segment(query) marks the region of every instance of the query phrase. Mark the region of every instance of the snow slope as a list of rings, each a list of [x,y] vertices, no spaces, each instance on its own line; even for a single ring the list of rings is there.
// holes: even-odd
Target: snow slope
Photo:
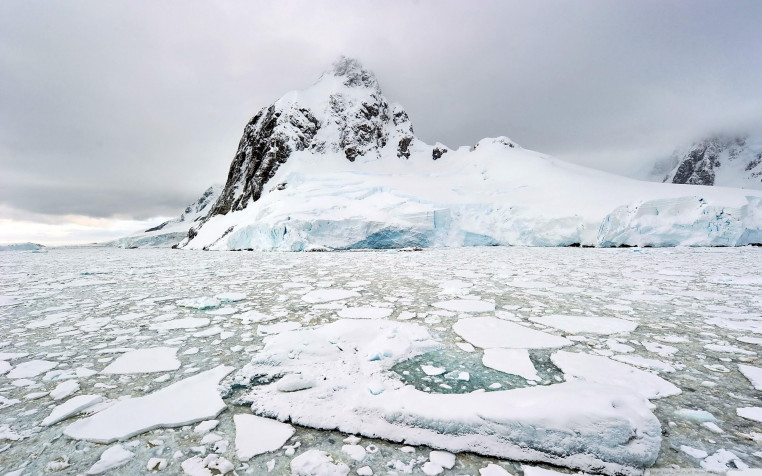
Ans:
[[[307,90],[289,93],[256,115],[246,127],[223,192],[206,217],[192,228],[180,248],[224,250],[247,249],[295,251],[326,248],[339,249],[500,245],[561,246],[577,244],[596,246],[735,246],[762,242],[762,191],[740,190],[642,182],[574,165],[522,148],[506,137],[482,139],[475,147],[450,150],[440,144],[428,145],[414,137],[411,123],[401,106],[387,103],[374,77],[356,61],[344,58]]]
[[[122,248],[170,247],[178,243],[185,238],[192,224],[202,219],[208,212],[219,196],[222,189],[221,185],[212,185],[194,202],[186,207],[179,217],[167,221],[156,226],[129,236],[118,239],[107,244]]]

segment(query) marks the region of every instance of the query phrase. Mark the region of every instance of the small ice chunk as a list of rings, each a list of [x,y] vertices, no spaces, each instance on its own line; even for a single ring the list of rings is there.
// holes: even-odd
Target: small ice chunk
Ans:
[[[610,350],[614,352],[621,353],[629,353],[634,351],[635,349],[628,345],[621,343],[614,339],[607,339],[606,343]]]
[[[350,458],[356,461],[362,461],[366,456],[366,451],[363,446],[354,444],[348,445],[342,445],[342,452],[346,453]]]
[[[194,433],[200,434],[204,434],[216,428],[219,424],[219,420],[211,419],[213,420],[206,420],[199,423],[194,429]]]
[[[319,289],[308,292],[301,297],[305,302],[313,304],[323,303],[360,296],[358,292],[339,289]]]
[[[13,379],[30,378],[35,377],[56,367],[59,363],[43,360],[32,360],[20,364],[11,370],[7,375],[8,378]]]
[[[101,455],[99,460],[87,471],[86,475],[97,475],[126,464],[135,456],[135,454],[127,450],[121,445],[117,444],[105,450]]]
[[[103,397],[99,395],[80,395],[70,399],[54,408],[49,416],[42,421],[41,426],[49,426],[54,424],[81,412],[103,401]]]
[[[247,296],[246,293],[240,292],[225,292],[227,293],[222,293],[215,295],[215,299],[216,299],[222,302],[236,302],[244,300]]]
[[[700,462],[700,466],[706,470],[710,471],[723,472],[727,471],[729,468],[736,469],[746,469],[749,467],[743,461],[730,451],[723,449],[721,449],[704,459]]]
[[[254,456],[276,450],[282,447],[285,443],[294,433],[295,429],[290,425],[270,419],[248,414],[235,414],[234,419],[236,432],[235,445],[238,458],[242,461],[247,461]]]
[[[497,348],[493,349],[486,349],[481,362],[487,367],[506,373],[519,376],[527,380],[538,381],[539,377],[526,349],[504,349]]]
[[[180,300],[175,303],[179,306],[201,310],[213,309],[217,307],[221,304],[220,300],[214,297],[199,297],[197,298],[192,298]]]
[[[516,323],[503,320],[493,317],[475,317],[461,319],[453,326],[453,330],[461,337],[477,347],[486,348],[515,348],[534,349],[563,347],[573,344],[568,339],[532,329]]]
[[[455,344],[462,350],[466,352],[474,352],[475,350],[474,346],[472,344],[463,342],[459,342]]]
[[[739,364],[738,368],[741,373],[748,379],[755,389],[762,390],[762,368],[748,365]]]
[[[313,449],[306,452],[296,457],[291,461],[290,466],[292,472],[292,476],[345,476],[349,474],[350,469],[346,464],[342,463],[333,464],[333,459],[327,452]]]
[[[522,465],[522,470],[525,476],[567,476],[567,473],[565,473],[535,466]],[[587,476],[588,473],[577,473],[578,475]]]
[[[479,469],[480,476],[514,476],[510,472],[497,465],[490,463],[487,467]]]
[[[456,457],[453,453],[445,451],[435,451],[430,451],[429,457],[429,461],[438,465],[446,469],[451,469],[455,465]]]
[[[343,318],[362,319],[379,319],[388,317],[394,310],[390,308],[372,307],[353,307],[341,309],[338,313],[339,317]]]
[[[421,370],[427,375],[431,376],[435,376],[443,374],[446,370],[445,368],[432,366],[430,365],[422,365]]]
[[[176,355],[178,349],[171,347],[154,347],[129,351],[119,357],[101,371],[105,374],[124,374],[143,373],[162,372],[174,370],[180,368],[181,364]]]
[[[440,474],[444,472],[444,468],[437,464],[429,461],[424,463],[421,467],[422,472],[428,476],[435,476]]]
[[[183,329],[196,328],[208,326],[210,322],[210,318],[194,318],[190,317],[188,318],[174,319],[149,325],[149,329],[159,331]]]
[[[222,365],[215,368],[181,380],[146,396],[122,400],[100,412],[87,418],[76,421],[64,430],[64,434],[72,438],[104,443],[108,443],[133,436],[155,428],[183,426],[218,415],[226,406],[220,397],[217,387],[219,381],[235,369]]]
[[[688,420],[699,422],[706,422],[717,421],[713,414],[703,410],[685,409],[680,409],[675,413],[679,416]]]
[[[736,411],[737,415],[750,420],[762,423],[762,407],[746,407],[744,408],[738,408]]]
[[[168,465],[166,458],[154,458],[149,459],[146,465],[146,469],[149,471],[157,471],[166,469]]]
[[[713,422],[706,422],[702,423],[702,425],[714,433],[720,434],[725,432],[715,423]]]
[[[685,445],[681,445],[680,450],[684,453],[694,458],[698,459],[702,459],[708,456],[708,453],[705,451],[700,449]]]
[[[56,401],[61,400],[79,391],[80,387],[79,383],[75,380],[67,380],[60,383],[50,392],[50,396]]]
[[[358,476],[371,476],[374,474],[372,469],[368,466],[364,466],[362,467],[357,469],[356,473],[357,471]]]
[[[589,316],[544,315],[542,316],[533,316],[528,319],[534,322],[561,330],[565,332],[574,334],[578,333],[597,334],[605,335],[631,332],[639,325],[635,322],[623,319],[611,317]]]
[[[495,310],[495,304],[493,303],[484,301],[467,299],[456,299],[458,300],[453,300],[438,302],[431,304],[435,307],[455,312],[463,312],[478,313],[491,312]]]
[[[745,355],[756,355],[756,353],[751,351],[746,350],[736,346],[727,345],[711,344],[705,344],[704,348],[715,352],[728,353],[740,354]]]

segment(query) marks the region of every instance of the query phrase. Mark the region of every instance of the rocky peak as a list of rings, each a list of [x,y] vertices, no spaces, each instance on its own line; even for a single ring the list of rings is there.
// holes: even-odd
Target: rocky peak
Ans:
[[[676,151],[667,159],[656,163],[651,174],[665,182],[700,185],[716,185],[737,187],[762,188],[762,149],[745,135],[716,135],[693,143],[689,148]]]
[[[309,88],[288,93],[271,105],[261,109],[246,125],[235,156],[231,164],[225,187],[207,217],[243,209],[250,203],[259,199],[267,181],[273,177],[280,166],[295,152],[306,151],[316,154],[339,154],[351,162],[361,158],[373,159],[393,154],[400,158],[409,158],[411,145],[416,141],[410,119],[401,105],[389,103],[383,95],[374,75],[355,59],[342,57]]]

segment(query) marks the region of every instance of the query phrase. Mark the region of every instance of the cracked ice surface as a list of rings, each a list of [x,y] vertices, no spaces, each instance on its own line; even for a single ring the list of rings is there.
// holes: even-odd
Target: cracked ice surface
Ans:
[[[628,472],[653,462],[655,468],[727,469],[762,466],[759,373],[762,364],[762,249],[557,249],[481,248],[411,252],[298,253],[212,253],[86,248],[50,250],[46,253],[3,253],[0,267],[0,473],[23,470],[23,474],[81,474],[107,466],[107,474],[183,473],[291,474],[314,466],[351,474],[521,474],[520,459],[553,471]],[[283,430],[269,439],[243,423],[253,404],[259,417],[293,415],[293,430],[273,420],[248,420]],[[110,445],[69,438],[63,431],[93,424],[106,435]],[[334,398],[309,407],[298,403],[324,391],[329,383],[341,382]],[[289,349],[301,334],[324,337],[320,344],[274,353],[279,342]],[[192,416],[176,415],[171,403],[187,400],[204,408]],[[456,455],[451,469],[445,466],[435,450],[449,450]],[[159,394],[167,405],[139,406]],[[109,417],[126,409],[130,417],[111,424]],[[116,363],[129,373],[103,373]],[[271,366],[264,372],[263,357],[269,355]],[[296,362],[313,362],[297,370]]]

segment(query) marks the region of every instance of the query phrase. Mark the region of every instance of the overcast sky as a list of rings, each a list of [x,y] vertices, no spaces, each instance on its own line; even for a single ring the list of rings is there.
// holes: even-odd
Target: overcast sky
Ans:
[[[629,174],[710,130],[721,128],[759,128],[762,117],[762,1],[745,1],[457,1],[282,1],[278,2],[72,1],[3,0],[0,4],[0,242],[35,241],[51,244],[100,240],[128,233],[161,216],[174,216],[213,182],[223,183],[246,121],[260,109],[290,90],[307,87],[340,55],[354,56],[375,73],[387,98],[405,106],[421,139],[450,146],[471,145],[483,137],[506,135],[525,147],[609,171]]]

